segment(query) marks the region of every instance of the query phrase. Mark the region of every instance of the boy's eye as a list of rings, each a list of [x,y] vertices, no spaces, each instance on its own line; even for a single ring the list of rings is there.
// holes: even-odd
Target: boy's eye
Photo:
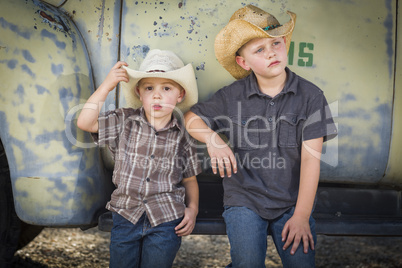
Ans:
[[[279,40],[278,42],[274,42],[273,45],[276,46],[280,44]]]
[[[163,88],[165,91],[169,91],[170,89],[170,87],[165,87]]]
[[[260,48],[255,52],[259,53],[263,52],[263,48]]]
[[[150,86],[149,86],[145,88],[147,91],[150,91],[154,88]]]

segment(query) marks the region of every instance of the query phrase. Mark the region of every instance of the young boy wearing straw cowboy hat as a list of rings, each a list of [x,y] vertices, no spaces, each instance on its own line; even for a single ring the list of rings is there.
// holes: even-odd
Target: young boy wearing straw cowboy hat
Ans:
[[[178,119],[173,114],[177,103],[178,112],[185,113],[197,100],[198,94],[194,71],[191,64],[185,65],[172,51],[150,50],[138,71],[127,68],[126,62],[118,62],[111,70],[104,81],[88,100],[80,114],[77,123],[80,128],[93,134],[96,143],[101,146],[108,145],[115,162],[113,181],[116,187],[106,207],[113,213],[113,227],[111,233],[110,256],[110,267],[171,267],[181,243],[181,237],[190,234],[193,230],[198,212],[198,185],[195,177],[200,171],[196,153],[195,140],[188,135]],[[110,91],[120,83],[129,108],[122,108],[99,114],[100,109]]]
[[[185,116],[187,129],[193,137],[206,144],[214,173],[219,172],[223,179],[225,209],[223,215],[230,244],[232,263],[227,267],[264,267],[267,247],[267,235],[271,234],[284,267],[315,267],[315,255],[314,246],[316,242],[315,223],[311,215],[313,209],[320,171],[320,158],[323,142],[336,136],[336,130],[332,117],[328,111],[327,102],[321,90],[316,86],[292,72],[287,66],[287,56],[295,23],[296,15],[288,11],[291,20],[281,26],[274,16],[252,5],[236,10],[229,22],[218,34],[215,40],[215,54],[220,63],[237,81],[217,91],[209,100],[195,105]],[[234,152],[230,148],[215,132],[226,134]]]

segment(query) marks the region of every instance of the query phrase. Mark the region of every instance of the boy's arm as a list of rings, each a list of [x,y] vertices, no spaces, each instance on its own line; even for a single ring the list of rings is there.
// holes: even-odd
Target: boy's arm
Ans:
[[[301,242],[303,243],[304,252],[307,253],[309,245],[312,250],[314,250],[314,241],[311,232],[309,222],[318,186],[320,171],[320,160],[323,142],[323,137],[320,138],[304,141],[302,145],[301,158],[300,184],[299,188],[299,192],[294,214],[287,222],[284,227],[282,233],[282,241],[286,241],[282,249],[285,250],[293,243],[291,250],[291,254],[293,255]]]
[[[219,168],[220,177],[224,177],[224,172],[226,167],[227,176],[231,178],[232,170],[235,174],[237,171],[237,167],[235,157],[232,151],[226,143],[222,139],[218,134],[208,127],[206,123],[197,115],[190,111],[185,114],[186,129],[191,136],[197,140],[206,144],[208,152],[211,158],[211,164],[213,173],[217,175],[217,169]]]
[[[90,97],[85,104],[78,118],[77,122],[77,126],[81,129],[85,131],[94,133],[98,132],[98,119],[99,113],[110,91],[114,89],[120,81],[128,82],[128,78],[127,71],[120,67],[124,65],[128,67],[128,64],[124,62],[117,62],[112,68],[106,78],[103,82],[98,88]]]
[[[181,222],[179,225],[175,227],[176,234],[179,236],[186,236],[190,234],[193,230],[195,226],[196,221],[196,217],[198,213],[199,201],[199,190],[197,181],[196,176],[191,176],[193,177],[186,178],[181,181],[185,189],[185,202],[186,206],[183,220]]]

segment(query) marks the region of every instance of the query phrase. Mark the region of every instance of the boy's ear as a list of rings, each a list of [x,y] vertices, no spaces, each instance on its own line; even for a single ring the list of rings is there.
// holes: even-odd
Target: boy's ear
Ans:
[[[135,92],[138,96],[140,100],[141,101],[142,101],[142,97],[141,97],[138,85],[137,85],[134,90]]]
[[[181,103],[183,101],[186,94],[185,88],[184,90],[183,88],[180,92],[180,95],[179,95],[177,103]]]
[[[251,70],[250,69],[250,68],[246,63],[245,59],[241,56],[236,56],[236,61],[238,65],[247,71]]]

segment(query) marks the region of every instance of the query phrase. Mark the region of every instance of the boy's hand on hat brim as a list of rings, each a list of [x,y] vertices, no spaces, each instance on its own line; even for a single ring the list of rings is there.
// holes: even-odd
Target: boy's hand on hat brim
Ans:
[[[102,84],[102,87],[108,90],[109,91],[113,90],[117,85],[120,81],[128,82],[129,80],[128,74],[126,69],[122,68],[122,66],[128,66],[127,62],[119,61],[112,68],[105,79]]]
[[[218,170],[221,177],[223,178],[225,175],[225,170],[228,177],[231,177],[232,173],[237,173],[237,166],[235,157],[232,151],[228,145],[222,140],[217,133],[213,133],[209,138],[207,142],[207,146],[208,152],[211,158],[211,165],[213,173],[217,174]]]

